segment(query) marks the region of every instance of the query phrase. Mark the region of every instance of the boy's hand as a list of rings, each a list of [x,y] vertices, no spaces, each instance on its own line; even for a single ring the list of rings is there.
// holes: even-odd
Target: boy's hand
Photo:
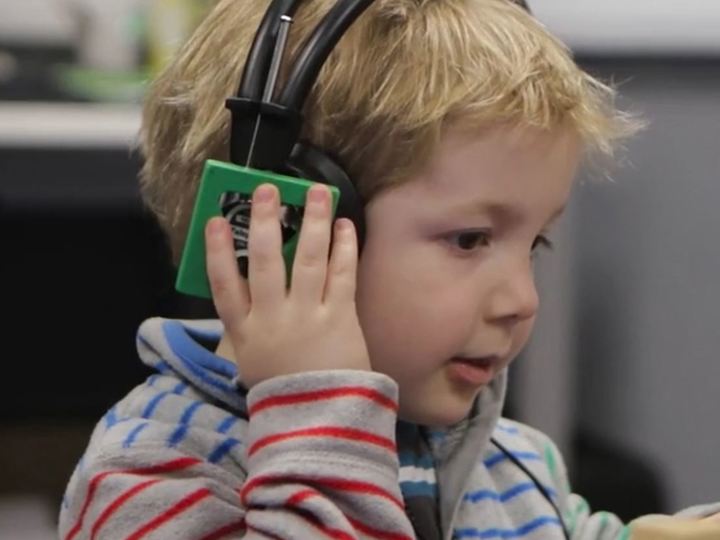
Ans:
[[[357,243],[352,221],[337,219],[331,257],[328,262],[331,222],[330,193],[326,186],[318,184],[309,189],[298,246],[293,265],[290,290],[286,286],[286,270],[281,251],[282,243],[279,216],[279,196],[276,188],[269,183],[256,188],[253,198],[248,245],[248,280],[243,279],[238,270],[229,224],[222,218],[212,218],[206,228],[207,271],[215,305],[233,347],[243,383],[249,388],[262,381],[276,376],[307,371],[335,369],[351,369],[370,370],[369,356],[356,312],[355,300],[357,257]]]

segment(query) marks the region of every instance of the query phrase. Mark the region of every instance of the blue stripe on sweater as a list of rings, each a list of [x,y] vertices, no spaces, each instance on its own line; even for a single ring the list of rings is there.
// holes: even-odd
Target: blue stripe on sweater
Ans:
[[[499,452],[483,460],[484,465],[488,468],[490,468],[508,459],[508,456],[503,452]],[[543,461],[540,455],[534,452],[518,451],[509,451],[516,458],[522,461],[527,460],[536,461],[538,460]]]
[[[116,414],[115,407],[112,407],[106,414],[104,419],[105,421],[106,427],[107,429],[111,428],[114,424],[116,424],[118,420]]]
[[[464,495],[464,500],[474,503],[488,499],[498,501],[503,503],[527,491],[538,491],[537,486],[531,482],[527,482],[518,484],[501,493],[490,490],[481,490],[470,492]],[[549,487],[545,487],[546,492],[554,498],[556,495],[556,491]]]
[[[196,411],[205,403],[201,401],[195,401],[186,408],[182,415],[180,419],[180,423],[184,424],[188,424],[191,420]]]
[[[195,413],[204,403],[200,401],[196,401],[187,406],[180,419],[180,423],[168,439],[167,443],[168,447],[174,447],[182,441],[186,435],[188,430],[190,421]]]
[[[502,432],[513,435],[517,435],[521,433],[520,432],[518,428],[511,426],[507,426],[499,424],[496,427],[496,429]]]
[[[173,351],[180,356],[192,357],[195,362],[200,366],[216,374],[231,378],[237,376],[237,366],[232,362],[216,355],[193,340],[191,335],[202,336],[204,334],[193,328],[187,328],[177,321],[164,321],[163,328],[166,337]]]
[[[454,539],[469,538],[492,539],[497,538],[505,539],[512,538],[519,538],[528,534],[541,527],[549,525],[561,526],[560,522],[557,517],[541,516],[522,526],[516,529],[503,529],[493,528],[481,530],[476,528],[471,528],[455,529],[453,536]]]
[[[172,368],[170,366],[167,362],[163,361],[159,361],[155,364],[155,368],[162,374],[169,374],[173,372]]]
[[[217,389],[226,394],[233,400],[237,399],[237,388],[229,381],[214,377],[213,373],[232,379],[237,373],[237,368],[233,363],[215,355],[195,342],[186,332],[184,327],[178,321],[167,321],[162,325],[165,336],[170,346],[185,368],[200,382]]]
[[[216,463],[220,461],[235,445],[239,444],[239,440],[232,438],[228,438],[217,446],[211,453],[208,458],[209,463]]]
[[[176,386],[172,391],[167,391],[161,392],[154,396],[148,403],[141,417],[146,419],[151,418],[160,402],[166,397],[170,394],[175,394],[180,395],[186,389],[188,385],[184,382],[179,382]]]
[[[401,492],[404,498],[413,497],[418,497],[422,496],[435,498],[437,494],[437,484],[423,481],[404,481],[400,483]]]
[[[146,407],[141,416],[146,419],[150,418],[158,405],[165,397],[172,392],[165,391],[157,394],[149,401]]]
[[[130,432],[122,444],[123,448],[130,448],[135,441],[140,432],[148,426],[149,422],[143,422],[135,427]]]
[[[216,429],[218,433],[226,434],[230,429],[237,421],[238,417],[234,415],[230,415],[222,420],[218,425]]]
[[[187,433],[188,429],[188,424],[180,424],[173,432],[170,436],[167,441],[167,446],[170,448],[174,447],[182,441],[185,437]]]
[[[223,331],[209,328],[205,328],[194,326],[187,326],[185,328],[188,334],[194,337],[199,339],[203,339],[209,341],[217,341],[219,342],[222,337]]]

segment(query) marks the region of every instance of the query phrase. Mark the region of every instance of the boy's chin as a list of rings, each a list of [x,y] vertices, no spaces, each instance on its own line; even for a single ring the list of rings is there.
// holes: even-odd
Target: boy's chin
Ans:
[[[467,417],[472,407],[472,401],[465,403],[460,403],[446,404],[433,406],[433,404],[414,404],[404,407],[401,405],[398,416],[401,420],[419,425],[436,428],[444,428],[456,424]]]

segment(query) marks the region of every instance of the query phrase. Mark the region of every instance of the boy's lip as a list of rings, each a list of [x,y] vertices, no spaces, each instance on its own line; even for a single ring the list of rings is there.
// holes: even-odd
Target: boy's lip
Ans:
[[[498,363],[502,360],[500,355],[488,355],[486,356],[474,356],[476,357],[456,356],[451,358],[451,362],[461,362],[474,364],[483,367]]]
[[[449,374],[451,378],[461,383],[476,387],[488,384],[494,377],[501,360],[501,357],[494,355],[481,357],[452,357],[449,363]]]

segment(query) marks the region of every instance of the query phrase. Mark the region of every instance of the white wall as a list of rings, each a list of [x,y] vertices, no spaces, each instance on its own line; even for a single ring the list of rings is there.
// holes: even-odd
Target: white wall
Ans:
[[[608,53],[615,54],[666,53],[705,54],[720,53],[720,1],[715,0],[528,0],[537,17],[578,52]]]
[[[632,77],[624,87],[625,104],[642,112],[652,125],[628,146],[632,165],[617,172],[614,183],[588,184],[581,189],[576,220],[578,338],[577,343],[579,413],[581,425],[625,448],[633,449],[658,467],[673,507],[720,500],[720,419],[720,121],[720,59],[713,62],[640,65],[623,70],[606,64],[601,71],[617,73],[621,78]]]
[[[4,41],[31,41],[41,43],[70,43],[73,37],[74,25],[69,3],[64,0],[0,0],[0,37]]]
[[[720,51],[720,0],[528,0],[535,14],[575,49],[581,51],[602,51],[620,53],[651,51],[683,51],[691,53]],[[0,0],[0,36],[7,37],[31,36],[35,41],[69,41],[73,31],[73,24],[68,7],[76,0]],[[125,3],[118,0],[107,0],[106,5]]]

